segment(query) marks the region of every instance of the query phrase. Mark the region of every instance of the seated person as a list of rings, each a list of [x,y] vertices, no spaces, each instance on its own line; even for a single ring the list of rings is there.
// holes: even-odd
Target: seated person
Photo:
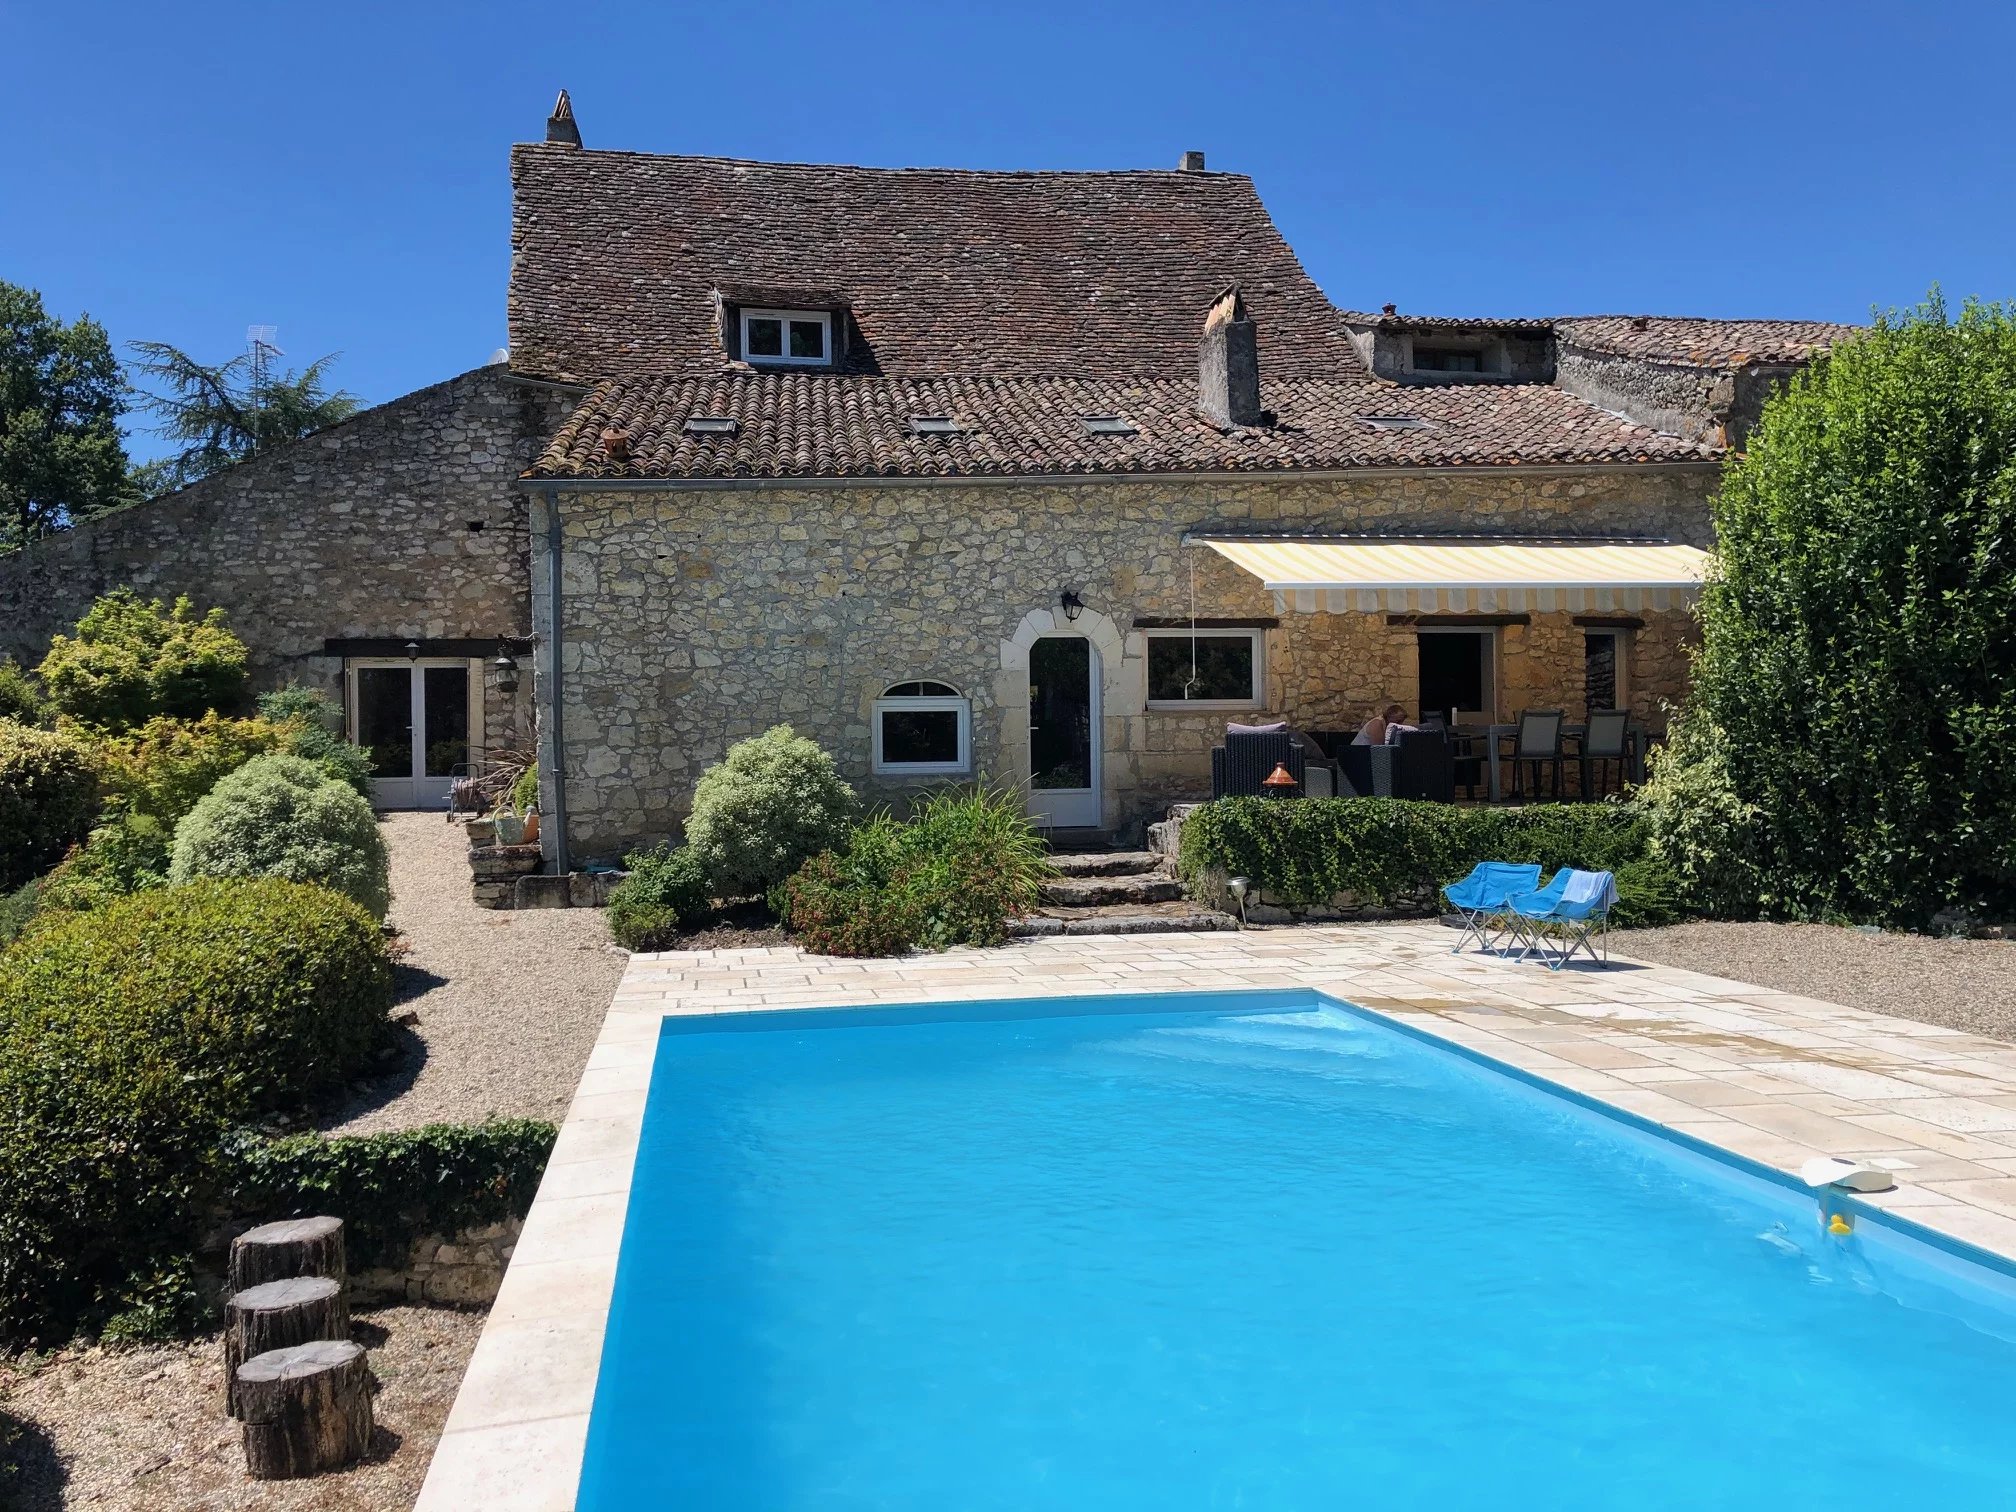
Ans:
[[[1396,703],[1385,707],[1383,711],[1376,713],[1361,726],[1350,744],[1356,745],[1375,746],[1387,744],[1393,740],[1392,731],[1396,727],[1404,731],[1413,727],[1399,724],[1404,718],[1404,708]]]

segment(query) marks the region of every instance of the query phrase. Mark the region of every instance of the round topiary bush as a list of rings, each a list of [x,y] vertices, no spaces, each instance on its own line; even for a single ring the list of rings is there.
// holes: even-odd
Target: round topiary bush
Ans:
[[[858,797],[840,776],[830,755],[786,725],[777,725],[762,735],[731,746],[724,760],[704,774],[696,788],[692,813],[686,827],[686,840],[723,898],[764,894],[798,870],[811,856],[843,847],[861,812]]]
[[[611,891],[606,918],[615,941],[630,949],[646,951],[664,949],[682,928],[696,922],[711,906],[711,887],[706,868],[689,847],[661,847],[626,857],[629,875]]]
[[[389,904],[388,857],[368,801],[312,763],[297,757],[276,754],[257,757],[220,780],[176,828],[169,873],[171,883],[181,884],[200,877],[269,876],[322,885],[348,897],[382,920]]]
[[[379,928],[363,910],[326,889],[266,879],[205,881],[116,899],[93,912],[48,920],[0,954],[0,1337],[59,1336],[82,1316],[119,1307],[128,1281],[189,1244],[207,1197],[218,1146],[229,1127],[337,1085],[366,1062],[383,1035],[392,997],[392,974]]]
[[[89,749],[71,736],[27,727],[9,720],[0,720],[0,892],[12,891],[49,868],[86,835],[97,811],[98,781]]]

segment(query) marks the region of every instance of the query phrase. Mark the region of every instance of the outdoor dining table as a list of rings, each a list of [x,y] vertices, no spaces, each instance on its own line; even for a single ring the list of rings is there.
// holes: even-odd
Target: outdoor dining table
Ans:
[[[1520,726],[1516,723],[1494,723],[1487,726],[1459,726],[1451,732],[1455,740],[1485,739],[1488,770],[1488,795],[1491,802],[1503,801],[1502,762],[1512,758],[1501,755],[1501,745],[1505,737],[1516,737]],[[1633,783],[1638,783],[1644,780],[1645,743],[1642,729],[1634,724],[1626,727],[1626,758]],[[1566,723],[1561,728],[1564,759],[1572,759],[1577,753],[1568,749],[1569,742],[1579,742],[1587,733],[1587,723]],[[1476,759],[1474,753],[1458,752],[1458,759]]]

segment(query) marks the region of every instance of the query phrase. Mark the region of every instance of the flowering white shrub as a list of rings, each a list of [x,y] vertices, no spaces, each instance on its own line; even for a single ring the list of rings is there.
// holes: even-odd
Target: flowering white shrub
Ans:
[[[696,788],[693,810],[686,827],[686,840],[722,898],[762,894],[782,882],[814,855],[844,847],[861,811],[857,795],[839,775],[830,754],[786,725],[732,746],[723,761],[704,774]]]

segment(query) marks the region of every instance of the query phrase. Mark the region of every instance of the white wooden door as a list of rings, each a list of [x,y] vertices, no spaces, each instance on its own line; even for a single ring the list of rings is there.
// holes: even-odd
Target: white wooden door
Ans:
[[[1038,825],[1053,828],[1096,828],[1101,825],[1100,676],[1099,657],[1091,642],[1082,636],[1062,634],[1037,638],[1030,648],[1030,759],[1029,812]]]
[[[351,739],[372,752],[373,806],[386,809],[445,808],[453,781],[468,772],[479,711],[475,664],[463,658],[353,659],[347,667]]]

